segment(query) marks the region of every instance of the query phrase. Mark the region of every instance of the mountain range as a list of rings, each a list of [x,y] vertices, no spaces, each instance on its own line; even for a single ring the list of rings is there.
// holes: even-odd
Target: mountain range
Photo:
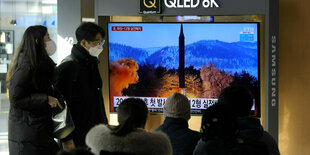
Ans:
[[[226,71],[236,72],[240,72],[244,70],[248,72],[253,76],[257,77],[258,61],[258,49],[257,42],[237,42],[229,43],[217,40],[202,40],[185,46],[185,66],[187,67],[191,65],[198,69],[203,65],[207,65],[211,62],[213,62],[217,68],[222,69]],[[178,69],[179,55],[179,47],[177,46],[156,47],[152,48],[137,48],[129,46],[113,43],[109,43],[109,60],[111,61],[126,57],[130,57],[138,61],[139,66],[144,63],[153,64],[155,67],[160,66],[166,67],[168,69]]]

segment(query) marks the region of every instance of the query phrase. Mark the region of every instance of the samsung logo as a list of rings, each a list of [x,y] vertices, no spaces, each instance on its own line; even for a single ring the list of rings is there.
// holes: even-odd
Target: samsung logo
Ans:
[[[271,103],[272,107],[275,107],[277,104],[277,92],[278,94],[276,87],[277,89],[277,78],[276,80],[277,74],[277,59],[276,55],[277,51],[277,38],[274,34],[271,39],[272,47],[271,53],[272,51],[271,60]]]

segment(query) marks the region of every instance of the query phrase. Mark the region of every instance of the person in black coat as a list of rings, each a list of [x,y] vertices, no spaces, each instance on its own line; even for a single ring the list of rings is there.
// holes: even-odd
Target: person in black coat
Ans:
[[[97,57],[103,49],[103,44],[104,30],[94,23],[86,22],[88,23],[83,23],[76,29],[76,36],[78,43],[72,46],[71,55],[64,59],[62,64],[57,67],[57,70],[59,74],[57,82],[55,84],[56,88],[64,95],[71,113],[73,121],[75,125],[75,129],[69,136],[62,140],[63,142],[64,149],[68,149],[78,147],[86,148],[85,137],[88,131],[94,126],[100,123],[108,124],[104,106],[102,92],[102,82],[98,67],[99,62]]]
[[[252,93],[248,87],[244,85],[231,85],[231,86],[224,88],[221,92],[218,99],[219,103],[224,104],[228,104],[233,106],[237,116],[238,129],[240,130],[239,137],[246,143],[263,143],[267,148],[269,155],[280,155],[280,154],[277,143],[274,139],[268,132],[264,131],[259,119],[250,116],[251,109],[253,105],[253,101],[254,97]]]
[[[261,142],[254,142],[250,143],[246,142],[241,138],[239,134],[239,130],[237,120],[237,114],[236,114],[233,106],[228,104],[224,104],[218,103],[208,108],[204,113],[202,118],[201,127],[202,136],[197,145],[194,152],[194,155],[268,155],[268,151],[266,145]]]
[[[188,121],[190,118],[190,105],[189,101],[187,97],[179,93],[174,93],[168,97],[164,106],[164,113],[165,119],[163,124],[156,129],[165,133],[169,136],[172,146],[174,155],[192,155],[193,151],[194,150],[197,143],[200,138],[200,133],[196,131],[194,131],[188,128]]]
[[[52,107],[62,107],[56,98],[52,97],[53,93],[51,85],[55,80],[56,76],[55,64],[47,53],[51,53],[55,52],[56,46],[54,42],[50,39],[46,27],[42,26],[31,26],[26,29],[21,42],[16,52],[15,53],[9,68],[7,76],[7,82],[9,93],[10,104],[8,138],[10,155],[43,155],[55,155],[59,149],[53,138],[53,123],[51,117],[51,111]]]
[[[198,143],[194,152],[194,155],[231,155],[233,152],[233,148],[238,145],[238,141],[237,136],[238,132],[236,120],[236,116],[232,108],[232,106],[228,105],[215,104],[207,109],[204,113],[202,118],[201,127],[202,136]]]

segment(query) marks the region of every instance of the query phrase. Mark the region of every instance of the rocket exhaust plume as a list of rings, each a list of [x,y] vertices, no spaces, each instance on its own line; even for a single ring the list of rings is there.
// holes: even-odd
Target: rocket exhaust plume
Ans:
[[[122,91],[124,88],[128,88],[129,85],[137,83],[139,78],[137,72],[138,68],[138,64],[137,63],[134,59],[130,58],[123,58],[118,60],[110,62],[110,66],[109,64],[110,70],[110,101],[114,101],[113,100],[112,96],[120,96],[122,95]]]

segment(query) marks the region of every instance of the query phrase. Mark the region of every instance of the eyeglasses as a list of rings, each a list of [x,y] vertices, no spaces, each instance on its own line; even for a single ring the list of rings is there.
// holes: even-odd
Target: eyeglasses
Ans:
[[[105,40],[99,41],[100,40],[96,40],[91,42],[90,43],[97,46],[100,45],[98,46],[103,46],[105,42]]]

